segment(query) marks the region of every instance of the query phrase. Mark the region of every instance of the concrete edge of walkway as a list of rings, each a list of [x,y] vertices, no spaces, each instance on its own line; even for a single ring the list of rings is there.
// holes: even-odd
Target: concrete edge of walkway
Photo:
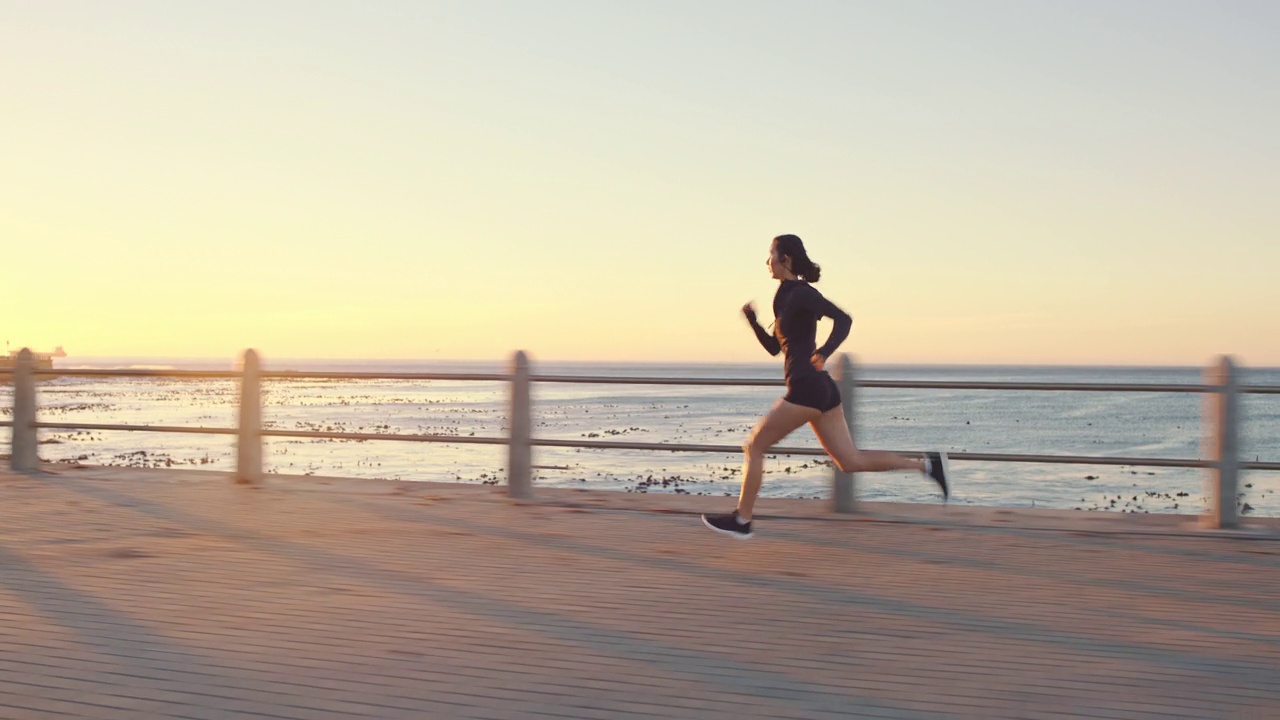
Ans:
[[[732,497],[664,493],[640,493],[594,489],[536,487],[533,500],[510,500],[502,486],[466,483],[269,474],[259,486],[237,486],[230,472],[212,470],[45,464],[40,473],[24,474],[0,471],[0,481],[43,481],[64,478],[109,482],[184,483],[218,481],[250,490],[302,492],[333,492],[372,495],[411,495],[428,498],[567,508],[585,512],[598,511],[637,512],[689,515],[731,508]],[[980,528],[1104,535],[1140,535],[1280,541],[1280,518],[1246,517],[1240,529],[1206,528],[1197,515],[1162,513],[1128,513],[982,506],[953,503],[947,504],[860,502],[857,513],[834,514],[827,500],[772,498],[758,500],[756,516],[762,520],[798,520],[829,523],[885,523],[916,524],[950,528]]]

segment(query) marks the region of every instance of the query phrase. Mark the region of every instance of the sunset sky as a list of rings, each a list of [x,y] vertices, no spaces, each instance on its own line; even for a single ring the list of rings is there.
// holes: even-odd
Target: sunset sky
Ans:
[[[773,286],[763,264],[772,235],[799,233],[825,272],[817,287],[855,318],[847,349],[869,362],[1201,364],[1226,351],[1255,366],[1280,364],[1280,2],[702,1],[106,2],[0,1],[0,284],[0,334],[15,347],[64,345],[71,356],[231,357],[250,346],[270,357],[495,359],[521,347],[546,360],[767,361],[738,311],[753,299],[768,322]]]

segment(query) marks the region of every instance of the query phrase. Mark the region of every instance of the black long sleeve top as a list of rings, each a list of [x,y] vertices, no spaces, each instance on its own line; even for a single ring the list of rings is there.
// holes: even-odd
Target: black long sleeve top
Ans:
[[[773,298],[775,325],[774,334],[770,335],[759,323],[754,313],[747,318],[762,346],[772,355],[784,352],[785,377],[789,379],[795,374],[814,371],[810,358],[816,352],[828,358],[847,337],[852,325],[851,317],[828,300],[813,286],[801,280],[783,280]],[[816,325],[820,317],[831,317],[834,324],[831,334],[822,347],[816,348]]]

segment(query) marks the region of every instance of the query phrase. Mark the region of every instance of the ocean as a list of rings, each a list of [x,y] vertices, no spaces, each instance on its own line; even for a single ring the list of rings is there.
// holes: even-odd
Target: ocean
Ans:
[[[870,449],[1195,458],[1201,457],[1203,398],[1197,393],[1127,393],[859,388],[856,399],[858,445]],[[534,383],[534,437],[739,445],[783,388]],[[426,433],[462,436],[504,436],[509,388],[501,382],[306,379],[264,382],[264,425],[271,428],[369,433]],[[1199,513],[1205,506],[1206,471],[1196,469],[954,461],[952,503],[1129,512]],[[41,421],[235,427],[238,381],[158,378],[62,377],[39,382],[38,401]],[[505,478],[505,446],[491,445],[268,438],[264,458],[268,472],[493,484]],[[599,449],[534,448],[536,485],[736,497],[741,457],[731,454]],[[41,430],[40,457],[51,462],[228,470],[235,466],[232,436],[107,431]],[[872,366],[858,367],[860,379],[1097,383],[1201,383],[1200,368],[952,366]],[[686,364],[542,363],[535,360],[534,373],[547,374],[705,378],[780,379],[780,364]],[[767,497],[827,497],[831,481],[830,466],[817,457],[781,455],[768,459],[762,494]],[[265,363],[267,369],[354,372],[504,372],[506,362],[279,360]],[[1280,462],[1280,395],[1247,395],[1243,397],[1242,458]],[[860,500],[939,502],[934,486],[913,473],[859,474]],[[1280,516],[1280,472],[1245,472],[1239,504],[1248,515]],[[63,361],[58,368],[232,369],[229,362],[130,358]],[[1280,369],[1243,368],[1243,383],[1280,385]],[[786,446],[819,447],[811,431],[803,427],[782,443]],[[0,409],[11,414],[12,387],[0,384]]]

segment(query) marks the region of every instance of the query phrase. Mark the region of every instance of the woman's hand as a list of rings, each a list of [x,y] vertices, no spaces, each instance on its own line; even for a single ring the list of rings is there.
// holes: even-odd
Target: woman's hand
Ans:
[[[825,362],[826,358],[820,353],[815,352],[811,358],[811,362],[816,370],[820,371],[824,370]]]
[[[754,306],[752,302],[748,302],[742,306],[742,314],[749,319],[756,317],[756,312]]]

